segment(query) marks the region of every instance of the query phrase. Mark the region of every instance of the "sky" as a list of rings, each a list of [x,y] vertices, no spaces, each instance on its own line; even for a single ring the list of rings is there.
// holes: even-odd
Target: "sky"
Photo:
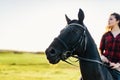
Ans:
[[[120,0],[0,0],[0,49],[16,50],[31,51],[45,51],[45,50],[50,44],[53,40],[53,39],[59,35],[61,29],[62,30],[66,25],[65,14],[67,14],[69,18],[73,19],[77,19],[77,15],[80,8],[84,11],[85,15],[84,23],[87,27],[96,43],[99,48],[99,45],[102,34],[105,32],[105,28],[107,24],[108,20],[110,14],[114,12],[120,13],[120,9],[119,4],[120,4]]]

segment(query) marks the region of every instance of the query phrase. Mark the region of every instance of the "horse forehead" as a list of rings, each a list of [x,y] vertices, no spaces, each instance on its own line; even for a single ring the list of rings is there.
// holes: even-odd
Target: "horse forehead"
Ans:
[[[66,34],[70,34],[68,35],[75,33],[73,32],[78,32],[80,29],[78,27],[74,26],[69,26],[65,27],[63,30],[62,29],[60,33],[63,34],[61,33]]]
[[[85,29],[83,26],[79,25],[70,25],[69,27],[72,32],[83,32]]]
[[[68,35],[75,33],[80,34],[85,30],[84,26],[76,23],[71,23],[73,24],[70,24],[66,26],[64,26],[66,27],[62,29],[60,33],[61,37],[63,34],[64,36],[70,34]]]
[[[68,28],[66,27],[76,28],[80,29],[81,28],[85,30],[86,30],[86,26],[82,25],[84,24],[74,23],[70,23],[72,24],[69,24],[65,27]]]

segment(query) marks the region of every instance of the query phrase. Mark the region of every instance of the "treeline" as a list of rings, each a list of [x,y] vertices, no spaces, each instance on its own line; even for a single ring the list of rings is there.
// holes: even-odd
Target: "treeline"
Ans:
[[[23,51],[11,50],[0,50],[0,54],[5,53],[9,53],[20,54],[27,53],[40,54],[44,54],[44,52],[42,51],[33,52],[31,51]]]

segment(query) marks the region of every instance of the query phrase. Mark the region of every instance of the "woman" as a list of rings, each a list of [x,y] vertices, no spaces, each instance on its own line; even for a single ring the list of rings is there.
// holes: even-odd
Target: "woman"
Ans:
[[[111,68],[110,71],[112,75],[115,80],[120,80],[120,14],[116,13],[112,13],[110,16],[109,20],[108,21],[108,25],[109,31],[106,32],[102,37],[100,44],[100,48],[101,58],[103,62],[108,63],[109,63]]]

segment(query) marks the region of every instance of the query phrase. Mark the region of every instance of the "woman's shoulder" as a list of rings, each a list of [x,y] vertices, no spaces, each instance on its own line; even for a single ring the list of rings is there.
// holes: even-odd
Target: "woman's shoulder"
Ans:
[[[105,32],[103,35],[103,36],[107,36],[111,34],[111,31],[107,31],[109,32]]]

